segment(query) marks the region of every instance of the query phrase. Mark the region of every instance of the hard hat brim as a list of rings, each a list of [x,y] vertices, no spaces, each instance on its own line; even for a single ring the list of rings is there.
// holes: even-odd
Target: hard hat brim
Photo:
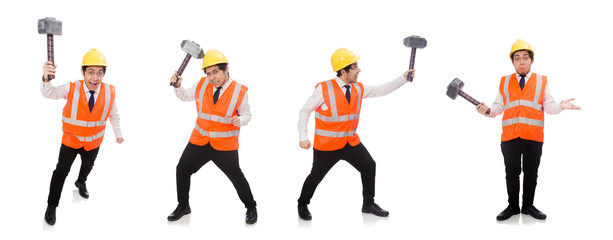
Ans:
[[[208,67],[220,64],[224,64],[222,63],[228,64],[228,61],[220,61],[218,62],[209,64],[205,66],[204,64],[201,68],[201,70],[203,70]]]
[[[531,55],[534,56],[534,52],[530,49],[519,49],[514,51],[510,54],[510,58],[512,59],[514,54],[519,51],[527,51],[533,54]]]

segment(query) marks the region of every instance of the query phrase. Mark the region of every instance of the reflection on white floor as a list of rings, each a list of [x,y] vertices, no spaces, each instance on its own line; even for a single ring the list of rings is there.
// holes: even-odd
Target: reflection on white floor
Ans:
[[[498,221],[494,219],[498,225],[506,225],[519,226],[517,225],[532,226],[538,224],[545,224],[547,221],[547,219],[543,220],[539,220],[534,218],[529,215],[523,214],[519,214],[515,215],[508,219],[504,221]]]
[[[390,212],[390,216],[386,217],[381,217],[371,214],[366,213],[362,213],[362,217],[364,225],[364,226],[371,227],[376,226],[378,222],[389,221],[389,219],[393,217]]]
[[[191,213],[184,216],[180,219],[176,221],[168,221],[168,226],[170,227],[174,226],[189,227],[190,225]]]
[[[80,196],[79,191],[80,190],[76,189],[72,191],[72,203],[78,203],[85,202],[89,199],[86,199]],[[60,200],[61,202],[61,199]]]

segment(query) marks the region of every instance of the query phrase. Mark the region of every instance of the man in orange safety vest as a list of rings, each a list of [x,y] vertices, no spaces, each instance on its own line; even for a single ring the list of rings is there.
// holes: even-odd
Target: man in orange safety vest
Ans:
[[[196,101],[197,121],[189,141],[176,167],[176,181],[178,205],[174,211],[166,218],[170,221],[174,221],[191,212],[189,201],[190,179],[192,174],[196,173],[202,166],[211,161],[220,168],[233,184],[241,200],[247,209],[245,220],[246,224],[253,224],[257,222],[256,202],[253,197],[250,187],[239,165],[239,157],[238,153],[239,143],[238,138],[241,126],[247,125],[251,118],[251,114],[247,94],[247,87],[230,78],[228,62],[224,54],[215,49],[209,49],[203,59],[202,69],[206,75],[187,89],[181,87],[182,77],[174,73],[170,81],[174,83],[176,96],[183,101]]]
[[[534,52],[528,43],[520,39],[512,45],[510,56],[516,72],[501,78],[498,95],[488,115],[487,111],[488,107],[483,103],[479,104],[476,108],[479,113],[489,117],[494,117],[504,112],[502,126],[501,148],[504,159],[508,200],[508,206],[497,216],[497,220],[502,221],[509,219],[513,215],[521,213],[530,215],[535,218],[541,220],[546,219],[546,215],[533,206],[535,190],[537,182],[537,176],[542,150],[544,135],[544,113],[553,114],[559,114],[563,109],[580,110],[578,106],[572,104],[573,98],[557,103],[551,95],[547,77],[531,72],[531,66],[534,61]],[[523,169],[524,175],[522,205],[520,210],[519,203],[519,176]]]
[[[311,112],[315,111],[315,125],[313,151],[313,166],[311,172],[305,180],[298,202],[298,213],[300,218],[304,220],[311,220],[312,216],[307,206],[310,202],[316,188],[323,179],[328,171],[341,159],[347,161],[360,172],[363,186],[363,195],[362,212],[374,214],[386,218],[390,213],[378,206],[374,200],[376,163],[360,140],[356,132],[360,116],[362,99],[387,95],[405,84],[410,73],[414,76],[414,70],[408,70],[392,81],[376,86],[366,86],[357,81],[360,70],[358,63],[359,57],[349,50],[344,48],[340,48],[334,52],[331,58],[332,67],[337,77],[333,79],[318,83],[314,91],[300,111],[298,124],[299,138],[299,146],[304,149],[312,147],[307,135],[307,125]]]
[[[63,131],[62,143],[56,168],[53,172],[48,199],[48,204],[45,214],[45,221],[50,225],[54,225],[56,221],[56,212],[64,182],[77,155],[81,156],[82,163],[80,169],[78,178],[75,184],[79,191],[80,197],[89,198],[89,193],[86,187],[86,180],[92,169],[105,133],[106,119],[110,119],[117,144],[124,141],[121,132],[118,112],[115,99],[115,87],[102,81],[106,72],[107,64],[104,55],[96,49],[92,49],[84,55],[82,63],[82,74],[85,79],[57,86],[53,86],[48,77],[50,75],[55,75],[56,67],[51,61],[44,62],[43,71],[43,81],[41,85],[41,92],[44,97],[52,99],[68,99],[62,113]]]

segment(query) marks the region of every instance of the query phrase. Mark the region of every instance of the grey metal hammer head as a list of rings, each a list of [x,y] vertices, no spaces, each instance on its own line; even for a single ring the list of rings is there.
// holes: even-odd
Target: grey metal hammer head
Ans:
[[[458,94],[462,89],[464,85],[464,84],[459,78],[455,78],[448,86],[446,95],[452,99],[455,100],[458,95]]]
[[[427,41],[426,39],[416,35],[411,35],[413,36],[406,37],[403,42],[406,47],[413,48],[418,48],[422,49],[426,47],[427,45]]]
[[[196,43],[192,41],[187,40],[183,40],[181,44],[181,47],[183,51],[184,51],[193,57],[197,59],[202,59],[204,56],[205,55],[203,49]]]
[[[62,22],[51,17],[46,17],[48,18],[40,19],[38,21],[38,33],[41,34],[62,35]]]

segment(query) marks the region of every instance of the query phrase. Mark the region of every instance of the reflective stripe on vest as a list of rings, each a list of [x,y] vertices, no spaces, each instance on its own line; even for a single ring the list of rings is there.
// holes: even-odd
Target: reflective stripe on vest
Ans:
[[[339,116],[336,103],[336,98],[333,84],[335,84],[332,80],[326,81],[328,92],[328,98],[330,102],[331,117],[325,116],[316,111],[315,117],[325,122],[344,122],[354,120],[359,120],[360,116],[359,112],[362,100],[360,96],[362,96],[360,86],[356,83],[350,84],[356,89],[358,94],[356,114],[343,115]],[[339,138],[351,136],[355,135],[356,129],[348,132],[337,132],[318,129],[315,129],[315,134],[328,137],[339,137]]]
[[[333,84],[332,80],[330,80],[326,82],[326,83],[328,87],[328,97],[330,100],[330,105],[332,106],[329,106],[331,111],[332,117],[338,117],[338,113],[337,108],[336,101]]]
[[[79,103],[81,86],[81,82],[76,80],[73,94],[71,110],[71,117],[67,118],[66,116],[62,116],[62,120],[64,123],[82,127],[97,127],[106,125],[106,117],[109,111],[111,99],[111,90],[109,84],[104,84],[105,88],[105,104],[100,121],[89,121],[77,120],[77,115]],[[102,135],[99,133],[93,136],[75,136],[81,141],[85,141],[83,139],[92,139],[94,140],[105,134],[103,129]],[[100,136],[96,137],[99,134]]]
[[[205,113],[199,112],[198,114],[198,118],[199,118],[212,121],[227,124],[231,124],[230,117],[222,117]]]
[[[520,117],[515,117],[517,118],[513,118],[502,121],[502,125],[503,127],[506,126],[519,123],[531,125],[535,126],[544,127],[544,121],[537,120],[528,118]]]
[[[105,130],[102,130],[102,131],[92,136],[85,136],[87,137],[82,136],[78,136],[70,134],[72,136],[76,137],[79,141],[84,142],[91,142],[98,139],[103,136],[104,136]]]
[[[539,111],[543,111],[543,109],[542,105],[538,104],[538,99],[539,101],[542,85],[542,75],[536,74],[536,81],[537,79],[534,101],[518,100],[510,102],[508,102],[509,96],[510,98],[508,87],[511,78],[513,74],[505,76],[504,90],[505,98],[507,99],[507,103],[503,106],[503,110],[507,110],[507,109],[521,105],[533,108]]]
[[[346,131],[339,132],[323,130],[319,129],[315,129],[315,132],[313,132],[317,135],[329,137],[335,137],[340,138],[349,137],[354,135],[356,131],[355,129],[351,131],[345,132]]]
[[[328,117],[316,112],[315,115],[315,117],[323,121],[328,122],[342,122],[357,119],[359,119],[360,115],[361,114],[354,114],[332,117]]]
[[[199,95],[198,109],[198,113],[202,113],[203,109],[204,101],[204,94],[206,90],[206,86],[207,87],[209,82],[206,78],[202,86],[201,87]]]
[[[199,132],[202,136],[208,136],[212,138],[223,138],[239,136],[240,130],[227,131],[223,132],[218,132],[206,131],[202,129],[196,123],[195,128],[195,130]]]

